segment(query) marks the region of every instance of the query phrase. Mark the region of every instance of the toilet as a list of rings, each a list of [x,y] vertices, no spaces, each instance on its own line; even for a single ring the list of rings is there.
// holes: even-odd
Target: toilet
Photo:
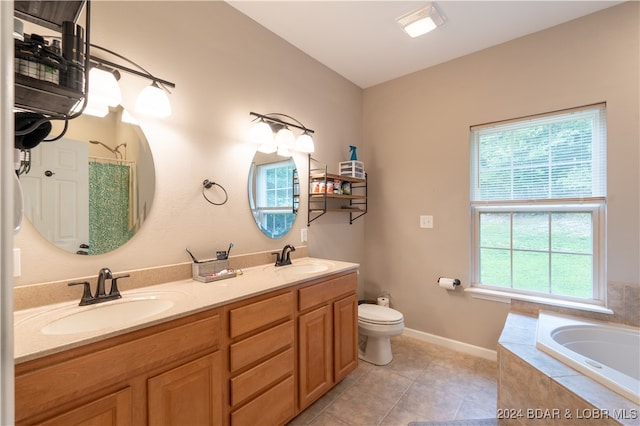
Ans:
[[[392,308],[371,304],[359,304],[358,309],[359,351],[359,358],[367,362],[377,365],[387,365],[393,358],[391,350],[390,337],[401,334],[404,328],[404,321],[402,313]]]

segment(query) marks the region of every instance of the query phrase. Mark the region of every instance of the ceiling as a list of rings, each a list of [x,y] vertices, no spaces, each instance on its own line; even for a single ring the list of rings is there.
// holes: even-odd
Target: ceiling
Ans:
[[[446,20],[443,26],[421,37],[412,39],[401,30],[395,19],[426,4],[426,1],[262,1],[226,0],[230,5],[317,60],[362,88],[368,87],[514,39],[622,3],[618,1],[466,1],[442,0],[436,2],[436,7]]]

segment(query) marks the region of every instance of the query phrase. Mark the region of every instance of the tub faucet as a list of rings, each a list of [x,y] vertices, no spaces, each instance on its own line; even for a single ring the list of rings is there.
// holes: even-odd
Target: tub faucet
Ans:
[[[291,264],[290,253],[296,250],[294,246],[290,244],[286,244],[283,248],[281,253],[275,252],[271,254],[276,255],[276,261],[275,266],[280,266],[289,265]]]

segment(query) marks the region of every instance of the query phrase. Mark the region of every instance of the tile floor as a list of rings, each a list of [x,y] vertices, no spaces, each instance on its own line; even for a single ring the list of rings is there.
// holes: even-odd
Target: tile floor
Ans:
[[[375,366],[360,360],[358,368],[324,396],[290,422],[288,426],[311,425],[328,425],[333,426],[354,425],[407,425],[411,422],[415,422],[494,418],[496,414],[497,386],[497,362],[464,354],[408,337],[399,336],[392,338],[393,361],[385,366]]]

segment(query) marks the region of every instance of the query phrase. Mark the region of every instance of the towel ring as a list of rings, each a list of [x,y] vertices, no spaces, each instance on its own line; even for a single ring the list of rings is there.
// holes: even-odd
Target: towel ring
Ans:
[[[215,182],[212,182],[207,179],[203,180],[202,194],[206,201],[207,201],[211,204],[216,205],[221,205],[225,204],[228,200],[228,194],[225,188],[219,184]],[[217,203],[212,201],[207,197],[205,193],[205,189],[209,189],[213,187],[214,186],[216,186],[220,188],[224,193],[225,197],[224,201]]]

